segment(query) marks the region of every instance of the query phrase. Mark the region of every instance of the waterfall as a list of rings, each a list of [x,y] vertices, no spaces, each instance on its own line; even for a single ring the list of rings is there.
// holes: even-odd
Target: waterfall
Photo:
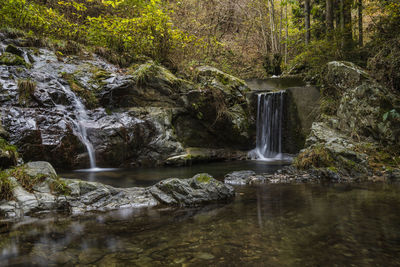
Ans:
[[[61,88],[68,97],[68,98],[72,100],[72,104],[74,108],[74,114],[76,119],[70,118],[74,125],[74,133],[80,140],[85,146],[89,156],[90,163],[90,167],[93,171],[97,168],[96,164],[95,153],[94,147],[88,138],[87,132],[88,116],[85,107],[81,101],[76,95],[75,93],[68,89],[55,79],[56,84]],[[61,105],[57,105],[58,109],[65,110],[65,107]]]
[[[285,91],[275,92],[261,93],[257,95],[257,103],[256,148],[250,152],[251,158],[264,160],[273,159],[282,159],[282,130],[284,101]]]

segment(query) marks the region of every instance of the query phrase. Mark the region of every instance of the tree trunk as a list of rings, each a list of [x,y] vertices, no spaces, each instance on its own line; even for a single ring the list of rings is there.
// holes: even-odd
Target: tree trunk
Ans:
[[[305,42],[307,46],[310,42],[311,37],[310,30],[310,0],[305,0],[305,31],[306,29]]]
[[[333,23],[334,19],[333,6],[333,0],[326,0],[326,18],[327,32],[327,36],[328,40],[332,40],[333,34],[334,25]]]
[[[342,41],[343,39],[342,45],[342,49],[343,49],[345,53],[351,50],[353,46],[352,31],[351,9],[352,0],[342,0],[342,17],[341,15],[342,23]]]
[[[287,64],[288,50],[288,40],[289,42],[288,33],[289,29],[288,12],[288,5],[286,1],[285,6],[285,15],[286,27],[286,31],[285,36],[286,34],[285,43],[285,65]]]
[[[358,0],[358,22],[359,36],[358,41],[359,47],[362,47],[363,45],[363,7],[362,0]]]

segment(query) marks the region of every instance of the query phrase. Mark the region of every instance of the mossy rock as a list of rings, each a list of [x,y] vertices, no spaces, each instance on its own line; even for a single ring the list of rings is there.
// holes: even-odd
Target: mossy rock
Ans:
[[[195,73],[197,81],[201,83],[219,87],[227,94],[243,95],[250,90],[249,89],[244,81],[238,78],[228,74],[221,71],[216,68],[208,66],[203,66],[196,68]]]
[[[152,61],[147,62],[147,63],[139,65],[137,68],[129,70],[128,73],[131,74],[137,85],[143,87],[147,86],[154,87],[161,86],[166,87],[170,87],[175,85],[179,85],[179,79],[166,68]]]
[[[209,183],[213,178],[213,177],[206,173],[200,173],[202,174],[198,174],[195,176],[194,177],[195,180],[200,183]]]
[[[73,91],[81,98],[85,101],[84,102],[85,106],[89,109],[93,109],[98,107],[99,105],[99,101],[96,96],[95,92],[86,88],[75,78],[73,73],[62,73],[62,78],[67,81],[67,82],[72,90]]]
[[[310,147],[304,150],[296,157],[294,161],[294,165],[299,169],[321,168],[322,167],[333,167],[335,166],[335,162],[333,157],[330,151],[321,145],[316,145],[318,146]]]
[[[5,52],[8,52],[18,56],[23,57],[23,51],[15,46],[11,44],[7,46],[5,50]]]
[[[25,61],[22,57],[19,56],[8,52],[4,52],[0,57],[0,65],[15,66],[22,66],[20,65],[27,67],[27,68],[31,66],[27,63]]]

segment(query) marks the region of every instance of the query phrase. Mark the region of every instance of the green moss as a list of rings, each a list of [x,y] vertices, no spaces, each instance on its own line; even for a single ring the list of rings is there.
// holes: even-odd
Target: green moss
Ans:
[[[335,162],[331,154],[326,148],[321,145],[313,147],[307,149],[302,152],[296,157],[294,161],[294,165],[299,169],[309,169],[314,167],[315,168],[328,167],[335,166]]]
[[[0,137],[0,149],[15,153],[17,153],[17,147],[13,145],[10,145],[7,141]]]
[[[338,169],[335,167],[331,166],[327,168],[329,170],[335,173],[338,173]]]
[[[196,176],[196,180],[201,183],[209,183],[212,178],[212,177],[207,174],[200,174]]]
[[[67,73],[62,73],[62,78],[65,79],[68,83],[72,91],[73,91],[80,97],[84,100],[86,108],[93,109],[99,106],[99,102],[95,95],[95,93],[91,90],[86,89],[82,86],[80,82],[76,80],[73,74]]]
[[[4,65],[11,66],[21,65],[26,67],[29,68],[30,66],[30,64],[26,63],[24,59],[23,58],[19,56],[8,52],[4,52],[0,57],[0,65]]]
[[[140,65],[137,69],[132,72],[131,73],[131,74],[137,85],[142,86],[146,85],[151,79],[153,77],[157,75],[159,70],[158,66],[153,62],[151,60],[150,62]]]
[[[33,81],[29,79],[20,79],[22,80],[18,80],[18,84],[19,102],[21,105],[27,105],[27,103],[31,100],[36,88],[36,82]]]
[[[147,63],[140,65],[135,69],[128,70],[128,73],[131,74],[137,85],[144,86],[151,82],[155,77],[168,83],[171,85],[179,86],[182,81],[173,74],[168,70],[160,65],[152,61],[147,62]]]

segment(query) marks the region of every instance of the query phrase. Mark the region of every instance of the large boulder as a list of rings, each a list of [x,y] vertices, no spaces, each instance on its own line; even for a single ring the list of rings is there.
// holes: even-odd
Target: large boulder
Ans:
[[[174,126],[178,137],[186,146],[193,147],[224,148],[232,148],[245,150],[249,149],[253,146],[254,128],[254,119],[252,115],[250,105],[246,95],[249,89],[243,81],[230,75],[211,67],[204,66],[196,69],[197,85],[197,90],[192,90],[186,93],[183,98],[184,106],[187,111],[174,119]]]
[[[329,62],[324,73],[324,82],[322,103],[327,103],[332,107],[329,111],[322,108],[321,121],[313,123],[310,134],[306,141],[306,145],[294,162],[299,169],[312,170],[323,170],[327,178],[338,177],[352,180],[357,179],[366,179],[375,175],[384,176],[398,168],[398,147],[400,143],[400,102],[398,97],[372,79],[367,72],[352,63],[351,62]]]
[[[228,199],[234,196],[234,192],[233,188],[218,181],[208,174],[202,173],[203,174],[198,174],[189,179],[184,179],[172,178],[161,181],[149,189],[153,196],[162,203],[168,205],[191,206],[209,202]]]
[[[379,84],[366,72],[354,64],[347,62],[329,62],[327,68],[327,74],[325,77],[325,83],[330,89],[341,93],[341,97],[338,102],[338,106],[336,115],[338,119],[336,127],[343,131],[353,135],[367,136],[371,136],[377,141],[391,145],[400,143],[400,117],[393,116],[389,114],[393,109],[398,115],[400,112],[400,99],[385,87]],[[385,112],[390,115],[384,116]]]
[[[180,94],[191,87],[190,83],[177,77],[165,68],[151,61],[128,70],[129,75],[119,82],[107,85],[101,93],[101,97],[100,101],[103,106],[115,108],[116,107],[144,107],[148,106],[157,107],[166,107],[168,108],[175,107],[180,104]]]

